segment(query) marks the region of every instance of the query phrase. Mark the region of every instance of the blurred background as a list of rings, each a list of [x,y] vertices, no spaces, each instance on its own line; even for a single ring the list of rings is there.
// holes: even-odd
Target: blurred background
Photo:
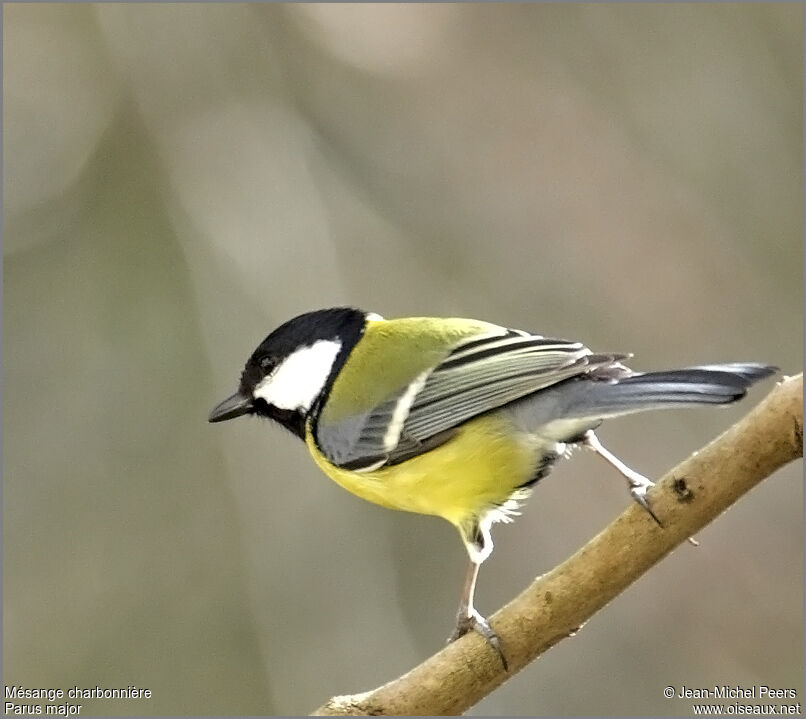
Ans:
[[[319,474],[300,441],[258,420],[208,426],[208,410],[235,389],[244,359],[273,327],[301,311],[346,303],[392,316],[463,315],[585,342],[597,351],[634,351],[637,370],[741,359],[776,363],[789,375],[801,371],[802,77],[801,6],[781,3],[638,5],[13,4],[3,6],[4,112],[4,464],[4,682],[39,687],[147,687],[151,700],[83,702],[82,714],[305,714],[334,694],[371,689],[437,651],[451,630],[466,558],[454,529],[439,519],[391,512],[360,501]],[[691,711],[687,702],[662,698],[664,686],[761,685],[802,690],[802,468],[793,464],[767,481],[699,535],[700,548],[684,545],[583,627],[476,707],[474,714],[677,714]],[[602,462],[580,451],[541,483],[518,522],[495,530],[496,552],[481,572],[477,606],[489,614],[600,530],[631,502],[622,479]],[[738,406],[645,415],[608,423],[599,434],[606,445],[635,469],[655,478],[727,427],[771,389],[769,381]]]

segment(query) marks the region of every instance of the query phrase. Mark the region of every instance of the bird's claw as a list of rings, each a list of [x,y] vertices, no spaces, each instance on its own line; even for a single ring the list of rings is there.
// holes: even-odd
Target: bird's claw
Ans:
[[[463,636],[471,631],[475,631],[483,637],[487,642],[497,653],[506,672],[508,669],[508,664],[502,650],[500,638],[498,636],[490,626],[488,621],[475,610],[471,609],[469,614],[462,614],[457,617],[457,622],[455,630],[446,642],[450,643]]]
[[[649,480],[644,478],[643,482],[630,481],[630,493],[632,497],[654,520],[661,528],[664,526],[652,509],[648,501],[647,494],[648,490],[656,485]]]

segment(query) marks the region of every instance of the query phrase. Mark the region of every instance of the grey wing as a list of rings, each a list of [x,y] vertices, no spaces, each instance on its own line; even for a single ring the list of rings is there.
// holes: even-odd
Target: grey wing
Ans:
[[[421,375],[397,393],[365,414],[331,425],[317,427],[317,442],[330,461],[340,466],[358,471],[375,469],[385,465],[395,464],[434,448],[449,438],[463,422],[525,396],[600,366],[615,363],[622,356],[594,354],[580,343],[546,338],[511,329],[500,334],[472,338],[455,347],[438,365]]]

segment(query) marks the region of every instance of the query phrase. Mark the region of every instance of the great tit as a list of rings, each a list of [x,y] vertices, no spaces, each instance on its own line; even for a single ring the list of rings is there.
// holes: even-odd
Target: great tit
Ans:
[[[632,497],[653,515],[645,496],[654,483],[628,467],[603,447],[594,432],[603,419],[636,412],[692,404],[727,404],[742,398],[753,383],[776,372],[776,367],[752,363],[732,363],[644,373],[634,372],[622,363],[630,355],[593,352],[579,342],[555,339],[471,319],[419,318],[388,319],[353,308],[333,308],[306,313],[286,322],[267,336],[247,360],[237,392],[213,408],[208,421],[218,422],[249,414],[274,419],[304,441],[319,469],[349,492],[385,507],[442,517],[457,527],[470,559],[452,640],[475,628],[504,658],[498,637],[473,604],[478,569],[492,551],[491,524],[510,520],[534,486],[573,445],[588,446],[626,478]]]

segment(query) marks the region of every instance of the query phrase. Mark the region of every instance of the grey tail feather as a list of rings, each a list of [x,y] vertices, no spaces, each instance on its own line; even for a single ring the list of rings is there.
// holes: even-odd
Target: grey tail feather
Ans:
[[[775,373],[778,368],[768,365],[752,363],[730,363],[724,364],[696,366],[682,369],[635,374],[609,382],[590,382],[580,383],[580,392],[573,392],[566,398],[571,402],[565,407],[569,417],[604,417],[678,405],[695,404],[728,404],[743,398],[749,387],[758,381]]]

